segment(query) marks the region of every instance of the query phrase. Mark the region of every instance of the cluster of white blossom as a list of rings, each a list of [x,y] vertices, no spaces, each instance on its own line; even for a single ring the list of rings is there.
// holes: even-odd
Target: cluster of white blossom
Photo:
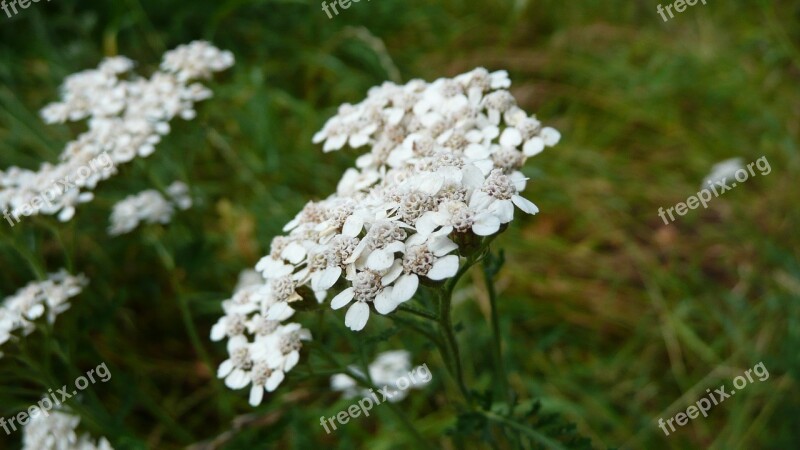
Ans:
[[[80,418],[63,408],[49,412],[47,416],[41,413],[30,418],[23,431],[23,450],[113,450],[112,446],[104,437],[95,442],[88,434],[78,435],[75,431],[80,422]]]
[[[31,282],[11,296],[7,297],[0,306],[0,346],[8,341],[16,330],[21,330],[25,336],[36,330],[33,321],[47,314],[47,319],[50,324],[54,323],[57,316],[70,308],[69,299],[79,294],[89,281],[83,275],[73,276],[62,270],[56,273],[49,274],[47,280],[36,282]]]
[[[156,71],[150,78],[139,77],[132,73],[133,61],[121,56],[106,58],[96,69],[83,71],[69,76],[61,87],[61,101],[47,106],[40,113],[47,124],[87,120],[88,130],[67,144],[56,164],[45,163],[36,171],[12,167],[5,171],[0,171],[0,209],[22,210],[27,216],[32,213],[23,209],[35,199],[44,197],[44,190],[58,180],[69,178],[71,189],[51,201],[47,207],[32,210],[33,214],[57,214],[60,221],[70,220],[78,203],[89,201],[94,197],[91,191],[99,181],[106,179],[116,173],[116,165],[129,162],[136,157],[147,157],[155,151],[155,146],[170,130],[169,122],[176,116],[189,120],[195,117],[194,103],[211,97],[212,92],[200,83],[190,83],[191,80],[208,76],[232,66],[234,58],[230,52],[220,50],[205,42],[197,41],[165,53],[160,71]],[[79,169],[104,152],[110,156],[114,167],[92,173],[89,177],[72,179]]]
[[[265,312],[272,296],[270,291],[259,274],[246,270],[240,276],[240,280],[235,293],[232,298],[223,302],[224,315],[211,329],[211,340],[218,341],[228,337],[227,347],[229,356],[219,367],[218,376],[225,379],[225,384],[232,389],[242,389],[251,385],[249,401],[255,407],[261,403],[265,391],[273,392],[283,380],[286,373],[298,363],[302,341],[311,339],[310,331],[296,323],[280,324],[295,312],[287,308],[283,314],[267,318]],[[252,343],[246,334],[252,336]]]
[[[158,223],[165,224],[170,222],[176,207],[184,211],[192,206],[192,201],[189,195],[188,186],[181,182],[175,181],[167,189],[169,200],[156,190],[147,190],[127,197],[114,205],[110,219],[111,224],[108,230],[109,234],[114,236],[124,234],[133,230],[142,222],[153,224]]]
[[[524,112],[507,89],[511,83],[505,71],[492,72],[479,68],[451,79],[440,79],[430,83],[415,79],[403,86],[388,82],[369,91],[366,100],[356,105],[344,104],[313,138],[314,143],[324,142],[324,152],[365,146],[371,150],[357,159],[355,168],[347,169],[338,185],[336,193],[323,200],[309,203],[284,229],[287,234],[273,239],[270,254],[261,259],[255,268],[263,275],[263,283],[238,292],[226,302],[225,313],[211,334],[216,341],[227,336],[231,358],[223,364],[221,375],[236,373],[246,386],[244,374],[254,366],[253,354],[261,351],[260,342],[251,342],[248,335],[264,333],[271,337],[284,326],[277,324],[294,314],[293,303],[311,298],[323,303],[331,289],[338,291],[329,304],[334,310],[350,305],[344,323],[355,332],[364,328],[372,311],[387,315],[414,296],[421,281],[440,282],[456,275],[460,264],[459,246],[454,242],[466,237],[493,235],[514,218],[514,207],[534,215],[539,209],[520,195],[528,179],[519,171],[528,158],[559,142],[560,133]],[[299,324],[287,325],[299,333]]]
[[[397,380],[408,376],[412,371],[410,353],[404,350],[381,352],[372,363],[368,366],[369,378],[374,386],[379,387],[396,385]],[[330,382],[332,390],[342,392],[344,398],[368,397],[370,393],[369,389],[359,387],[356,380],[347,374],[337,374],[332,376]],[[388,400],[392,402],[398,402],[407,397],[408,389],[394,390],[392,397]],[[414,378],[409,381],[409,388],[420,388],[428,383],[430,380]],[[351,365],[350,370],[363,378],[367,379],[358,367]]]

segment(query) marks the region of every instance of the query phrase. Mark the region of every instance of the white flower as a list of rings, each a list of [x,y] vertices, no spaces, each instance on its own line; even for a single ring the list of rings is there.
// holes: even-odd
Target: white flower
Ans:
[[[508,90],[510,83],[506,71],[492,72],[479,68],[451,79],[443,78],[430,83],[415,79],[402,86],[387,82],[371,89],[360,103],[342,105],[313,138],[326,152],[350,147],[367,149],[343,174],[333,194],[322,200],[310,202],[283,228],[284,235],[274,237],[269,252],[254,267],[265,280],[258,289],[253,288],[246,297],[238,293],[223,303],[225,314],[212,329],[212,339],[247,340],[258,330],[269,330],[253,340],[262,350],[257,359],[295,363],[300,353],[277,353],[272,336],[295,311],[291,304],[310,294],[323,303],[332,292],[331,309],[346,309],[343,322],[353,331],[363,330],[373,310],[388,315],[415,295],[423,281],[440,282],[456,276],[461,261],[456,242],[473,237],[494,235],[513,218],[515,207],[534,215],[539,209],[521,195],[527,181],[521,170],[528,158],[559,142],[559,133],[522,110]],[[274,370],[290,370],[273,362],[268,367]],[[259,401],[263,393],[253,391],[251,400]],[[231,363],[226,363],[226,376],[234,372]]]
[[[227,69],[233,62],[232,54],[217,49],[205,42],[197,41],[165,54],[162,66],[165,72],[157,71],[149,78],[143,78],[131,73],[133,62],[123,57],[106,58],[96,69],[79,72],[66,78],[61,89],[61,100],[43,107],[41,114],[44,121],[50,123],[87,120],[88,130],[66,145],[56,164],[44,162],[37,171],[11,167],[0,173],[0,210],[8,209],[17,216],[40,214],[57,215],[60,221],[69,221],[74,216],[76,205],[93,200],[92,191],[98,183],[117,173],[116,165],[126,163],[137,157],[146,157],[153,153],[162,136],[170,132],[169,122],[177,116],[189,120],[195,116],[194,104],[210,97],[210,91],[198,83],[189,84],[192,79],[205,78],[214,72]],[[169,192],[180,209],[187,209],[192,203],[183,186],[174,184]],[[130,222],[120,226],[124,229],[130,226]]]
[[[739,170],[744,169],[743,160],[742,158],[731,158],[713,165],[710,173],[704,178],[702,186],[704,188],[711,186],[715,183],[718,182],[722,183],[726,178],[733,178],[735,173]]]
[[[409,387],[418,388],[428,383],[415,377],[408,377],[412,370],[410,354],[407,350],[394,350],[380,353],[368,367],[369,377],[374,385],[378,387],[389,386],[396,386],[398,380],[405,377],[409,382]],[[342,392],[344,398],[366,397],[370,395],[370,390],[359,387],[357,382],[352,376],[345,374],[337,374],[330,377],[331,390]],[[396,389],[389,402],[399,402],[407,396],[409,390]],[[350,366],[349,371],[366,381],[367,377],[356,366]]]
[[[254,363],[250,353],[251,344],[244,335],[235,335],[228,340],[227,348],[229,357],[219,365],[217,376],[225,379],[225,385],[233,389],[240,389],[246,386],[250,383],[250,371],[253,367]]]
[[[32,282],[20,289],[13,295],[5,298],[0,307],[0,345],[10,340],[14,331],[21,330],[26,335],[35,330],[34,321],[46,315],[47,321],[51,324],[55,323],[56,317],[70,308],[69,299],[79,294],[89,281],[82,275],[72,276],[63,269],[58,272],[49,274],[48,279],[41,282]]]
[[[385,275],[371,270],[364,270],[356,273],[351,281],[353,286],[344,290],[331,300],[331,308],[339,309],[351,303],[345,318],[345,325],[355,332],[364,328],[369,318],[370,312],[369,303],[376,302],[376,305],[384,305],[393,303],[391,295],[391,287],[385,286],[396,279],[399,274],[399,270],[391,271]],[[402,267],[398,263],[397,270]]]
[[[299,351],[302,347],[301,341],[312,339],[309,330],[301,328],[299,324],[291,323],[285,326],[256,314],[247,324],[247,330],[255,335],[255,342],[249,343],[245,337],[240,335],[230,338],[228,342],[229,359],[223,361],[218,370],[218,377],[225,378],[225,384],[232,389],[239,389],[251,385],[249,401],[252,406],[257,406],[262,402],[264,393],[274,391],[285,378],[285,373],[291,370],[299,360]]]
[[[516,172],[509,176],[503,174],[501,170],[495,169],[487,178],[483,186],[474,192],[470,199],[469,206],[479,211],[484,210],[497,217],[501,223],[509,223],[513,218],[514,205],[529,214],[538,214],[538,207],[528,200],[516,193],[524,189],[525,179],[520,172]]]
[[[402,261],[403,274],[395,281],[391,298],[395,304],[382,306],[377,310],[383,314],[393,311],[400,304],[412,298],[416,292],[419,284],[419,277],[424,276],[435,282],[453,277],[457,273],[459,266],[459,255],[447,255],[459,247],[445,235],[437,234],[428,235],[416,234],[408,239]],[[377,302],[375,308],[379,308]]]
[[[115,204],[110,218],[111,224],[108,230],[109,234],[113,236],[124,234],[133,230],[142,222],[150,224],[158,223],[165,224],[171,221],[176,206],[181,209],[188,209],[192,203],[191,199],[188,195],[188,187],[180,182],[173,182],[167,190],[171,200],[168,200],[156,190],[146,190],[134,195],[129,196]]]
[[[95,441],[87,434],[78,435],[75,431],[80,422],[80,418],[64,407],[57,407],[46,415],[40,412],[31,416],[23,430],[23,450],[114,450],[105,437]]]

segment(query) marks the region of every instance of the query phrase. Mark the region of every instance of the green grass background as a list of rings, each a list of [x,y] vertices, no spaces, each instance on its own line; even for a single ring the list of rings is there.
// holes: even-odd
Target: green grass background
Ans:
[[[221,448],[347,448],[392,449],[415,448],[386,406],[325,436],[318,417],[331,416],[351,403],[328,391],[326,378],[294,374],[256,411],[246,404],[246,393],[223,391],[191,344],[180,305],[187,305],[208,357],[215,365],[225,358],[224,347],[206,339],[241,269],[252,267],[281,228],[308,200],[327,196],[356,153],[325,154],[309,140],[340,103],[362,100],[368,88],[384,81],[451,76],[478,66],[509,70],[519,104],[564,134],[560,145],[529,161],[527,196],[541,208],[539,216],[518,218],[496,244],[506,249],[507,262],[498,280],[505,357],[513,387],[527,399],[541,399],[544,412],[564,414],[597,448],[664,449],[789,449],[800,445],[800,213],[797,208],[800,122],[800,3],[793,1],[708,1],[663,22],[653,1],[374,0],[357,3],[330,20],[316,1],[164,0],[74,1],[37,2],[11,19],[0,16],[0,166],[36,167],[43,159],[52,161],[84,125],[44,126],[36,111],[55,98],[64,76],[96,65],[104,55],[122,54],[139,61],[139,72],[150,73],[165,50],[200,37],[235,53],[237,64],[212,82],[215,98],[201,104],[195,121],[178,123],[153,156],[128,166],[96,190],[97,197],[65,225],[50,217],[27,218],[15,228],[0,226],[0,294],[9,295],[35,277],[22,255],[30,254],[51,272],[63,267],[87,274],[92,283],[56,323],[53,340],[38,333],[0,360],[0,415],[8,417],[35,401],[44,389],[65,384],[104,361],[112,369],[112,382],[90,387],[75,405],[87,431],[109,437],[117,448],[180,448],[236,429]],[[337,340],[338,356],[349,362],[363,357],[358,350],[411,349],[415,364],[435,365],[433,385],[398,405],[429,440],[443,448],[460,448],[444,433],[452,424],[452,384],[434,351],[423,341],[380,318],[351,340]],[[126,195],[179,179],[190,184],[197,203],[166,227],[149,226],[115,239],[105,235],[111,205]],[[490,389],[491,359],[487,295],[478,270],[462,286],[455,314],[471,387]],[[656,214],[659,207],[670,207],[697,192],[712,164],[734,156],[751,161],[766,155],[773,173],[755,177],[666,227]],[[752,385],[666,438],[654,421],[676,413],[760,361],[771,377]],[[18,448],[19,433],[0,437],[0,448]],[[342,323],[344,313],[332,313],[332,323]],[[318,340],[329,336],[312,328]],[[25,365],[11,353],[29,358]]]

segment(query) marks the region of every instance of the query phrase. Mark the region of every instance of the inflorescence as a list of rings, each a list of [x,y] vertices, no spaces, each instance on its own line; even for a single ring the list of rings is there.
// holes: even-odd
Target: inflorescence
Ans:
[[[403,86],[388,82],[371,89],[361,104],[344,104],[313,138],[313,143],[323,143],[324,152],[365,146],[369,148],[341,178],[336,193],[323,200],[308,203],[297,216],[284,227],[286,234],[272,239],[271,250],[255,267],[264,280],[239,290],[223,304],[225,312],[212,331],[212,340],[227,339],[229,356],[218,371],[230,388],[239,389],[251,385],[251,405],[260,404],[264,390],[273,391],[297,362],[302,341],[311,339],[311,333],[296,323],[282,324],[294,314],[296,302],[323,302],[335,291],[329,306],[336,311],[349,305],[344,322],[353,331],[363,330],[372,312],[387,315],[414,296],[421,282],[439,282],[455,276],[465,252],[457,245],[467,236],[492,236],[513,219],[515,207],[530,215],[538,212],[538,207],[520,195],[528,181],[520,171],[527,159],[558,143],[561,134],[522,110],[508,90],[510,81],[505,71],[492,72],[479,68],[451,79],[440,79],[430,83],[416,79]]]

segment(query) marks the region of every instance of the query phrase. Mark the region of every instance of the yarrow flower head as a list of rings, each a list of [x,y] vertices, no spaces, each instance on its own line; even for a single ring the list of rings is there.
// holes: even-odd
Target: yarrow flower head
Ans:
[[[410,352],[403,350],[395,350],[380,353],[368,367],[369,377],[365,376],[356,366],[349,366],[350,371],[366,380],[371,380],[376,387],[389,386],[394,386],[399,379],[407,376],[412,371]],[[357,382],[352,376],[345,374],[336,374],[330,378],[331,390],[342,392],[344,398],[366,397],[370,396],[370,390],[359,387]],[[389,402],[398,402],[404,399],[408,394],[407,389],[393,390],[393,395],[389,398]],[[431,379],[415,378],[409,379],[409,387],[416,388],[423,388]]]
[[[79,294],[89,282],[83,275],[72,276],[63,270],[48,275],[48,279],[40,282],[32,282],[20,289],[13,295],[5,298],[0,307],[0,346],[11,339],[15,331],[21,330],[24,335],[28,335],[35,330],[34,321],[44,316],[50,324],[54,323],[57,316],[70,308],[69,299]]]
[[[184,183],[176,181],[166,188],[169,200],[156,190],[148,190],[127,197],[114,205],[110,219],[111,225],[108,230],[110,235],[118,235],[127,233],[133,230],[142,222],[153,224],[158,223],[165,224],[170,222],[176,208],[184,210],[191,207],[192,201],[188,193],[188,188]]]
[[[251,272],[243,272],[236,292],[232,298],[222,303],[225,313],[211,329],[211,339],[215,342],[226,338],[229,357],[219,367],[218,376],[225,379],[225,384],[232,389],[240,389],[250,386],[250,403],[256,407],[262,402],[264,391],[273,392],[285,377],[285,373],[291,370],[299,361],[299,351],[302,347],[302,342],[312,339],[310,332],[296,323],[281,324],[295,312],[287,308],[279,315],[270,318],[265,313],[271,298],[271,291],[263,283],[263,278],[257,273],[258,280],[254,280]]]
[[[211,98],[212,92],[201,84],[192,81],[226,69],[233,64],[233,56],[230,52],[222,51],[203,41],[197,41],[165,53],[160,69],[147,78],[139,77],[132,73],[133,61],[122,56],[105,58],[96,69],[84,71],[68,76],[61,88],[61,101],[47,105],[41,112],[44,121],[50,124],[87,120],[88,130],[67,144],[56,164],[45,163],[36,171],[12,167],[0,173],[0,211],[10,210],[15,217],[39,214],[57,214],[60,221],[68,221],[73,217],[76,204],[91,201],[96,183],[117,173],[116,166],[130,161],[137,157],[147,157],[155,151],[155,147],[170,130],[170,121],[177,116],[189,120],[195,117],[194,103]],[[103,153],[114,164],[89,173],[82,170]]]
[[[23,450],[113,450],[111,444],[104,438],[94,441],[90,435],[86,434],[77,435],[76,429],[80,423],[80,418],[64,407],[60,407],[46,414],[41,413],[31,416],[29,422],[24,426],[23,437]]]
[[[285,235],[274,238],[269,254],[263,257],[254,268],[263,275],[263,283],[238,292],[225,304],[225,314],[212,332],[214,339],[229,338],[229,349],[240,355],[252,351],[251,340],[243,339],[240,322],[256,315],[262,320],[283,321],[295,313],[295,302],[313,301],[324,302],[332,289],[338,291],[329,303],[332,310],[347,307],[345,325],[356,332],[365,327],[372,313],[389,314],[413,297],[422,283],[434,284],[454,277],[467,250],[456,243],[469,241],[470,237],[492,236],[513,219],[516,209],[535,215],[539,208],[521,195],[528,181],[520,170],[529,158],[558,143],[561,134],[523,111],[507,89],[511,85],[506,71],[490,72],[480,68],[450,79],[440,79],[430,83],[416,79],[402,86],[388,82],[369,90],[367,98],[359,104],[344,104],[313,138],[313,143],[322,143],[325,153],[347,147],[368,149],[342,177],[334,194],[323,200],[308,203],[298,215],[284,227]],[[228,369],[250,361],[251,357],[222,364]]]

